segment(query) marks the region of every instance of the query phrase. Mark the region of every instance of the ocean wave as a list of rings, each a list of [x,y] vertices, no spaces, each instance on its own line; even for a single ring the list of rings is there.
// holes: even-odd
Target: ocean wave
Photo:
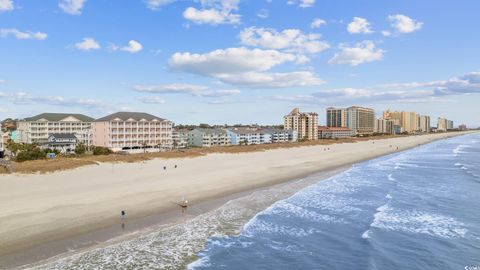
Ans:
[[[387,180],[393,181],[397,180],[391,175],[393,174],[388,174],[387,178],[389,179]]]
[[[361,237],[364,239],[369,239],[370,237],[371,232],[372,231],[368,230],[364,232]]]
[[[248,237],[253,237],[264,236],[267,234],[281,235],[285,235],[297,237],[306,237],[318,231],[315,228],[311,227],[307,229],[302,228],[298,227],[284,225],[280,225],[272,222],[261,220],[257,218],[254,222],[249,223],[244,229],[241,235]]]
[[[458,156],[461,154],[467,153],[465,151],[461,151],[464,149],[470,146],[462,144],[460,145],[459,145],[455,148],[452,150],[452,152],[456,158]]]
[[[392,231],[412,233],[425,234],[436,237],[451,238],[465,237],[467,230],[464,224],[454,218],[442,215],[436,214],[413,210],[401,210],[392,208],[388,203],[379,207],[374,215],[374,220],[371,224],[372,227],[388,231]]]

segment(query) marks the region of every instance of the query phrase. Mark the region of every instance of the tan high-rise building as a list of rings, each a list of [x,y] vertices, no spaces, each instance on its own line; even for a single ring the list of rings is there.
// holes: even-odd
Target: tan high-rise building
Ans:
[[[327,127],[346,127],[353,130],[354,134],[370,134],[374,133],[375,123],[375,114],[374,109],[355,106],[345,108],[327,108]]]
[[[418,120],[419,122],[419,116],[416,112],[394,111],[386,110],[388,111],[383,112],[383,119],[389,120],[393,120],[400,125],[403,131],[408,133],[412,133],[418,131],[419,125]]]
[[[419,123],[418,131],[425,133],[429,133],[431,128],[430,127],[431,123],[430,122],[430,117],[428,116],[421,115],[420,117],[419,115],[418,125]]]
[[[318,140],[318,114],[313,112],[308,113],[304,113],[300,112],[298,108],[293,109],[288,115],[284,116],[284,130],[292,130],[297,132],[299,140],[305,139],[310,140]]]
[[[453,121],[449,120],[448,119],[439,117],[438,119],[437,126],[437,131],[447,131],[453,129]]]

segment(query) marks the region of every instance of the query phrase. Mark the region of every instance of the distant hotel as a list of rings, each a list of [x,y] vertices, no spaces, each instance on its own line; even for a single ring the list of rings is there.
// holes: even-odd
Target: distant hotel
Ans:
[[[441,131],[445,132],[453,129],[453,121],[449,120],[448,119],[439,117],[438,119],[437,126],[437,131]]]
[[[291,130],[296,132],[299,140],[318,140],[318,114],[313,112],[308,113],[304,113],[300,112],[298,108],[293,109],[288,115],[284,116],[284,130]]]
[[[18,134],[20,143],[37,143],[42,144],[47,143],[49,137],[53,134],[72,134],[76,136],[79,142],[83,143],[90,146],[92,142],[91,126],[94,119],[90,117],[80,114],[56,113],[44,113],[18,121]]]
[[[420,115],[415,112],[397,111],[392,111],[388,110],[383,112],[382,119],[385,120],[389,120],[393,121],[394,125],[400,127],[395,129],[397,133],[418,133],[416,132],[426,133],[430,132],[430,116]]]
[[[356,136],[357,134],[364,135],[373,134],[375,126],[375,114],[374,109],[355,106],[345,108],[327,108],[326,114],[327,118],[327,127],[345,127],[351,129]]]
[[[133,112],[119,112],[101,118],[96,120],[92,123],[93,137],[93,145],[98,146],[107,147],[115,151],[145,148],[154,148],[169,149],[173,147],[172,130],[173,122],[147,113]]]
[[[223,129],[217,128],[196,128],[188,133],[188,145],[198,147],[226,146],[231,144],[231,139],[227,131]]]

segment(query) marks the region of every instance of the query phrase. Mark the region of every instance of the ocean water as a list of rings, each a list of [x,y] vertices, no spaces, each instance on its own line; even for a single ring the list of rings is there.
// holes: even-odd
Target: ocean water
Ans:
[[[464,269],[469,266],[480,266],[480,134],[473,134],[435,142],[407,151],[358,164],[349,170],[308,187],[288,198],[278,201],[265,210],[259,213],[244,226],[239,235],[209,238],[205,250],[198,253],[199,259],[189,264],[188,269],[436,269]]]
[[[231,201],[216,210],[188,219],[183,223],[142,232],[130,239],[105,243],[95,247],[62,255],[41,263],[24,267],[31,269],[252,269],[463,269],[467,266],[480,266],[480,133],[435,142],[406,151],[357,164],[350,169],[320,181],[320,176],[315,175],[277,187],[260,191]]]

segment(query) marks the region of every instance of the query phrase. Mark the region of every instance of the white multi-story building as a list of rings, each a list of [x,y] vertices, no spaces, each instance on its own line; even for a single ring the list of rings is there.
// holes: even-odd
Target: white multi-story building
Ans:
[[[230,136],[226,130],[218,128],[196,128],[188,133],[188,142],[190,146],[202,147],[223,146],[230,145],[231,143]]]
[[[420,115],[418,119],[418,125],[419,123],[418,131],[425,133],[429,133],[431,128],[430,125],[431,125],[430,120],[430,116]]]
[[[190,130],[184,129],[174,129],[172,133],[173,144],[174,148],[184,148],[188,147],[188,134]]]
[[[119,112],[101,118],[96,120],[92,123],[93,137],[92,141],[94,146],[108,147],[114,151],[124,150],[153,148],[160,149],[168,149],[172,148],[173,141],[172,137],[173,123],[170,121],[150,114],[138,112]]]
[[[267,143],[271,143],[271,137],[269,136],[261,133],[261,130],[256,128],[231,128],[226,130],[229,136],[230,136],[231,144],[234,145],[247,145]]]
[[[375,123],[374,133],[381,134],[389,134],[391,135],[396,134],[395,129],[395,121],[393,120],[381,119],[377,119],[376,118]]]
[[[271,138],[271,142],[273,143],[292,142],[297,141],[298,138],[297,133],[295,130],[287,130],[270,128],[266,128],[261,130],[262,135],[265,137],[269,136]],[[264,139],[265,142],[269,139]]]
[[[90,117],[80,114],[52,113],[44,113],[19,121],[17,125],[18,135],[18,141],[22,143],[44,143],[48,141],[48,137],[52,134],[74,134],[80,142],[86,145],[91,145],[92,134],[91,131],[91,126],[94,119]]]

